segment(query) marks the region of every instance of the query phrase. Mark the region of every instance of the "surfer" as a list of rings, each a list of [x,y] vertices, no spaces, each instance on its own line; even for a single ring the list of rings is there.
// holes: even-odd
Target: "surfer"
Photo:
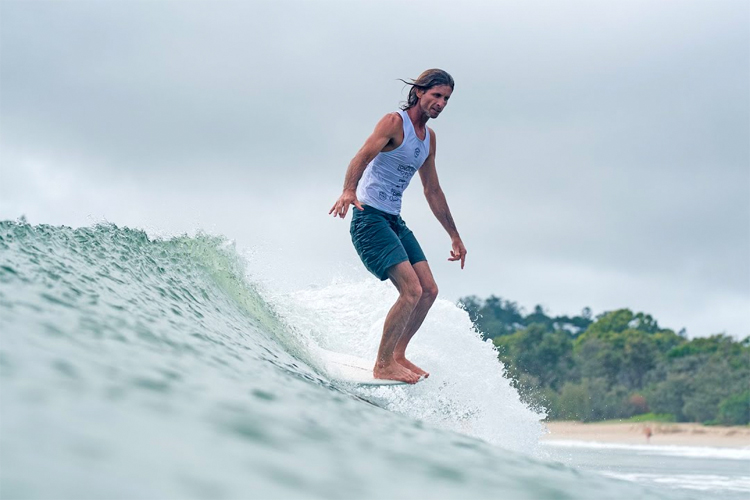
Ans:
[[[421,325],[438,294],[438,289],[425,256],[414,235],[400,216],[402,194],[415,173],[419,172],[428,204],[450,237],[452,247],[448,261],[460,261],[462,270],[467,252],[457,230],[438,180],[435,164],[436,139],[434,131],[426,126],[427,120],[437,118],[446,106],[454,88],[454,80],[446,71],[431,68],[407,84],[411,86],[407,101],[398,112],[389,113],[378,122],[373,132],[351,161],[346,172],[343,192],[328,213],[344,219],[350,206],[354,205],[350,231],[354,246],[366,268],[381,280],[391,279],[400,295],[387,314],[373,374],[376,379],[389,379],[415,383],[430,374],[405,358],[405,351],[410,341]]]

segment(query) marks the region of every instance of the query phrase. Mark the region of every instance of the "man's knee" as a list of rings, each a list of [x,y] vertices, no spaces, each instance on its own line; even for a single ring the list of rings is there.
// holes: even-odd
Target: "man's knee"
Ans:
[[[416,305],[419,301],[423,294],[423,290],[421,286],[417,280],[415,280],[407,283],[403,288],[400,293],[403,298],[407,302],[412,305]]]
[[[422,285],[422,294],[421,296],[422,300],[433,302],[437,298],[438,294],[438,288],[435,282],[430,283]]]

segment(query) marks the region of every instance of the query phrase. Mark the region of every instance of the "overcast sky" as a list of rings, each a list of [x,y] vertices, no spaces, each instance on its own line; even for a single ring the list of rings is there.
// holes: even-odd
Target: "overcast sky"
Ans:
[[[18,2],[0,2],[0,219],[26,216],[30,223],[78,226],[104,221],[166,235],[201,230],[226,236],[251,255],[251,273],[284,289],[329,285],[333,280],[369,280],[350,242],[347,222],[326,216],[339,194],[348,162],[383,115],[396,109],[407,93],[399,78],[415,78],[425,69],[439,66],[452,74],[457,84],[448,108],[431,125],[438,138],[437,169],[453,215],[469,252],[465,271],[448,262],[449,239],[426,205],[418,175],[405,194],[403,216],[423,245],[444,298],[496,294],[530,308],[540,303],[552,314],[576,314],[587,305],[596,313],[623,307],[653,314],[660,324],[696,336],[724,332],[740,338],[750,334],[750,5],[747,1],[703,1],[269,2],[132,1]]]

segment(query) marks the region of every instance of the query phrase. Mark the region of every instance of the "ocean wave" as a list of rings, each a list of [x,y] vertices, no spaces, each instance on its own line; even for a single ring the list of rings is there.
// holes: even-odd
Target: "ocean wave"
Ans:
[[[106,224],[78,229],[4,221],[0,223],[0,479],[6,497],[238,498],[387,498],[413,496],[436,498],[494,498],[500,492],[518,499],[608,497],[671,498],[670,494],[583,473],[533,456],[542,414],[525,408],[505,377],[491,345],[481,342],[463,310],[439,300],[409,354],[432,371],[431,379],[411,387],[365,389],[333,383],[315,356],[315,346],[371,357],[380,334],[383,313],[394,300],[393,289],[372,280],[361,283],[339,283],[283,295],[254,282],[246,263],[227,239],[206,235],[151,238],[145,232]]]

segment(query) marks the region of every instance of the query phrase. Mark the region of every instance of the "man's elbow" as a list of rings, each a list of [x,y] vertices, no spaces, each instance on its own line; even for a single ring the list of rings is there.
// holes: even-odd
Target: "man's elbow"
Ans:
[[[432,202],[431,201],[439,199],[442,194],[442,190],[438,187],[425,187],[424,190],[424,194],[428,201]]]

